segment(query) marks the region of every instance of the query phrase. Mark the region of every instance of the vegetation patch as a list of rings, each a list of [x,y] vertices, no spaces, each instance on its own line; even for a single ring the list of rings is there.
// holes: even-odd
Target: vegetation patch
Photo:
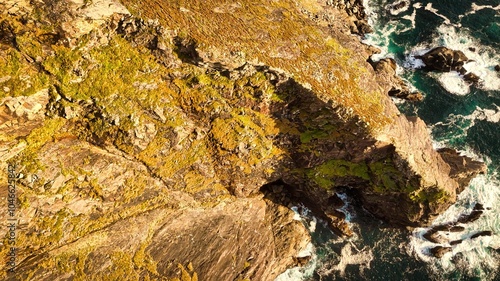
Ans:
[[[343,160],[330,160],[322,164],[306,171],[307,177],[323,188],[330,189],[335,187],[335,179],[339,178],[348,177],[354,177],[359,178],[366,181],[370,180],[368,172],[368,166],[364,163],[356,163]]]

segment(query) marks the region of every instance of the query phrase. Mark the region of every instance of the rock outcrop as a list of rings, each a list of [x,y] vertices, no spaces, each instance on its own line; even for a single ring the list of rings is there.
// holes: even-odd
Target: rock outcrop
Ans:
[[[469,60],[465,54],[461,51],[453,50],[446,47],[436,47],[423,55],[416,57],[423,60],[426,67],[431,70],[435,70],[445,72],[456,71],[464,75],[466,71],[463,67],[465,63]]]
[[[416,101],[422,101],[424,97],[423,94],[417,91],[411,91],[409,88],[401,78],[397,76],[396,71],[397,66],[395,60],[390,58],[386,58],[375,62],[370,61],[378,75],[378,79],[383,83],[389,85],[391,87],[388,93],[389,96],[407,100],[415,102]]]
[[[298,254],[309,241],[308,233],[290,209],[290,201],[275,200],[285,188],[295,197],[315,203],[315,213],[330,220],[330,226],[343,236],[352,233],[332,197],[339,187],[355,188],[367,210],[395,225],[424,225],[455,201],[456,196],[485,165],[452,153],[435,152],[423,121],[401,115],[387,94],[392,86],[376,78],[375,72],[366,61],[372,51],[350,35],[349,18],[361,1],[349,1],[351,15],[325,2],[282,0],[277,3],[261,2],[226,4],[214,1],[176,3],[165,1],[94,1],[46,0],[40,3],[24,1],[0,10],[0,71],[0,168],[14,167],[17,179],[16,273],[1,276],[8,280],[26,279],[43,280],[98,278],[142,280],[146,279],[219,280],[222,275],[232,280],[271,280],[288,267],[307,261]],[[263,195],[262,187],[278,181],[284,183],[274,188],[273,199]],[[7,173],[0,173],[0,185],[7,186]],[[0,252],[5,255],[10,249],[3,243]],[[5,212],[0,218],[7,221]]]
[[[483,213],[485,209],[481,203],[476,203],[472,210],[469,214],[463,214],[455,221],[439,225],[433,226],[423,234],[424,238],[429,241],[436,244],[442,244],[431,248],[429,254],[434,257],[440,258],[446,253],[452,251],[452,247],[448,247],[451,246],[455,246],[460,244],[466,239],[474,239],[483,236],[490,236],[494,233],[489,230],[485,230],[473,233],[467,238],[465,238],[454,240],[449,239],[446,235],[442,235],[443,232],[452,232],[456,233],[465,231],[465,225],[473,222],[479,219]],[[442,246],[448,244],[450,246]]]
[[[470,60],[466,56],[462,51],[457,50],[453,50],[446,47],[437,47],[420,56],[416,56],[416,58],[420,59],[424,62],[426,70],[445,72],[455,71],[461,74],[462,78],[469,84],[478,85],[481,81],[480,77],[472,72],[467,72],[463,65]]]
[[[452,248],[450,247],[437,246],[431,249],[430,248],[430,252],[434,257],[439,258],[443,257],[446,253],[451,252],[452,252]]]

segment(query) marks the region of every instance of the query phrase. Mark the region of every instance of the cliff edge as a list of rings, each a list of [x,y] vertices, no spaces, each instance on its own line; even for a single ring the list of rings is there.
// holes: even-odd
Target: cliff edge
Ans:
[[[486,166],[449,150],[435,151],[425,125],[420,119],[401,115],[387,94],[393,86],[366,61],[374,51],[351,33],[366,29],[357,6],[337,1],[284,0],[243,2],[126,0],[121,3],[112,0],[8,1],[0,2],[0,155],[2,206],[7,211],[10,189],[7,170],[15,171],[16,201],[13,217],[3,212],[2,223],[16,217],[14,256],[6,238],[0,249],[2,256],[15,257],[13,274],[8,263],[0,275],[7,280],[88,280],[89,275],[98,280],[221,280],[272,280],[287,268],[301,264],[298,260],[310,239],[305,228],[290,208],[296,199],[315,203],[315,209],[341,236],[352,233],[332,203],[337,188],[355,188],[367,210],[394,225],[411,226],[425,225],[449,206],[477,173],[483,172]]]

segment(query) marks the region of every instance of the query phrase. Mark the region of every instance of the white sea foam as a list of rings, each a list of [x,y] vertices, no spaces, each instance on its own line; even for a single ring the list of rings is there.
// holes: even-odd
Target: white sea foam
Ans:
[[[345,218],[344,220],[349,223],[351,223],[354,217],[355,218],[356,217],[355,212],[351,209],[350,200],[347,194],[343,193],[337,193],[337,196],[343,201],[344,205],[340,208],[338,209],[341,211],[345,214]]]
[[[448,25],[452,25],[451,21],[445,16],[441,14],[440,14],[438,10],[432,7],[432,3],[428,3],[424,8],[426,10],[431,12],[440,17],[444,19],[444,23]]]
[[[430,127],[433,129],[439,126],[457,127],[458,131],[462,131],[463,134],[467,134],[468,130],[476,124],[476,120],[486,121],[494,123],[500,123],[500,107],[495,105],[496,109],[490,109],[477,107],[471,114],[467,115],[455,114],[451,114],[447,117],[447,121],[443,122],[439,122]]]
[[[408,20],[412,23],[411,29],[415,29],[416,25],[416,16],[417,8],[413,9],[413,10],[411,15],[406,15],[401,18]],[[414,6],[415,8],[415,5]]]
[[[497,11],[500,10],[500,5],[495,6],[489,5],[477,5],[476,3],[472,3],[471,8],[470,10],[463,15],[460,15],[459,18],[461,18],[468,15],[474,14],[478,11],[485,9],[492,9]]]
[[[309,230],[311,233],[316,231],[317,220],[316,217],[312,217],[312,219],[309,223]]]
[[[391,13],[390,14],[394,16],[399,14],[408,10],[410,6],[410,1],[408,0],[403,0],[401,1],[400,1],[393,3],[392,2],[386,5],[385,8],[387,10]],[[403,3],[405,4],[400,8],[396,9],[395,8],[396,6]]]
[[[345,271],[348,265],[358,265],[361,272],[365,269],[370,268],[370,264],[374,257],[374,256],[371,250],[366,248],[366,247],[360,250],[351,242],[343,246],[340,256],[340,261],[336,264],[326,261],[318,271],[321,276],[326,276],[331,275],[334,271],[339,271],[340,276],[345,276]]]
[[[422,260],[428,262],[435,275],[439,276],[445,273],[456,271],[458,266],[463,271],[469,271],[470,274],[476,275],[479,273],[471,271],[481,269],[479,272],[481,280],[491,280],[492,276],[483,269],[497,270],[499,264],[496,255],[491,253],[487,248],[500,249],[500,219],[498,215],[500,212],[500,207],[498,203],[500,200],[500,185],[497,172],[494,172],[487,175],[482,175],[478,176],[472,180],[469,187],[459,195],[457,202],[433,221],[432,226],[458,221],[457,220],[461,215],[470,213],[476,202],[483,204],[486,209],[481,217],[477,220],[473,222],[465,224],[459,224],[466,229],[459,233],[442,233],[449,241],[458,240],[464,240],[460,244],[452,246],[452,251],[445,254],[441,259],[435,259],[429,255],[429,250],[437,245],[426,240],[423,236],[429,228],[419,228],[415,229],[411,238],[411,248],[416,256]],[[493,236],[482,236],[470,240],[471,235],[485,230],[492,231]],[[462,152],[476,159],[478,156],[471,150]],[[459,252],[464,258],[459,262],[457,262]],[[444,146],[443,142],[435,145],[438,146]],[[443,246],[450,246],[446,242]]]
[[[483,82],[481,86],[484,90],[500,90],[500,78],[494,68],[494,67],[500,60],[500,55],[498,51],[486,46],[481,45],[474,37],[470,35],[467,29],[459,29],[449,26],[441,25],[437,30],[439,36],[433,40],[436,45],[440,44],[451,48],[455,50],[460,50],[468,57],[470,61],[464,65],[465,69],[479,76]]]
[[[443,25],[437,28],[435,36],[431,44],[423,44],[414,46],[407,56],[403,63],[403,67],[412,69],[421,68],[425,66],[422,60],[415,58],[424,54],[433,47],[442,46],[461,51],[468,57],[470,61],[464,64],[464,68],[469,72],[476,74],[480,79],[479,88],[490,91],[500,91],[500,77],[493,67],[500,61],[500,56],[499,51],[483,45],[470,35],[467,29],[459,29],[453,26]],[[455,72],[448,73],[436,73],[432,74],[440,83],[445,89],[451,93],[459,95],[467,95],[470,91],[470,84],[465,82],[462,77]]]
[[[314,251],[316,251],[312,243],[309,243],[306,247],[306,249],[300,253],[299,253],[298,257],[304,257],[311,256],[311,259],[307,265],[303,267],[294,267],[287,270],[278,276],[276,278],[274,281],[300,281],[309,279],[313,275],[318,263],[318,258]]]
[[[402,24],[397,21],[391,21],[383,26],[379,26],[378,23],[379,16],[375,9],[375,5],[368,5],[369,0],[364,0],[363,4],[365,8],[365,12],[368,17],[368,21],[369,25],[373,27],[375,31],[373,33],[365,34],[365,37],[362,42],[368,45],[372,45],[378,47],[381,51],[381,53],[372,55],[371,58],[373,61],[377,61],[381,59],[394,56],[388,50],[390,42],[390,35],[396,32],[401,33],[408,29],[405,25]]]
[[[458,72],[448,72],[439,74],[438,76],[438,80],[443,87],[450,93],[458,95],[462,95],[462,96],[467,94],[470,92],[470,88],[469,84],[462,79]]]
[[[475,126],[478,121],[485,121],[493,123],[500,123],[500,107],[495,105],[495,108],[486,108],[476,107],[472,113],[466,115],[458,114],[451,114],[447,116],[445,121],[439,122],[429,127],[430,133],[441,140],[434,142],[434,148],[436,149],[449,146],[448,143],[462,140],[463,138],[467,136],[469,129]],[[468,149],[460,152],[465,155],[475,159],[483,158],[485,162],[491,162],[486,156],[478,157],[472,150]],[[452,131],[457,132],[452,135],[447,134],[447,132]],[[446,128],[443,135],[440,134],[442,128]]]

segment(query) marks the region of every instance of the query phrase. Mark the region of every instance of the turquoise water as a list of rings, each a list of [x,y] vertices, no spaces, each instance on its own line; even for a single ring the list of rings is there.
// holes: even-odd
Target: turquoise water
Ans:
[[[477,177],[459,197],[458,201],[432,223],[436,225],[456,220],[461,214],[470,212],[476,202],[489,208],[478,221],[465,225],[464,232],[444,234],[451,240],[468,238],[474,233],[484,230],[494,231],[492,236],[466,240],[439,259],[429,257],[428,250],[436,245],[422,238],[426,228],[419,228],[412,231],[388,228],[384,223],[374,218],[351,202],[348,195],[342,195],[347,203],[345,211],[353,229],[358,234],[347,240],[336,236],[322,223],[317,221],[307,214],[302,214],[301,218],[310,228],[313,239],[311,251],[313,260],[306,269],[291,269],[276,280],[288,280],[500,280],[500,174],[500,73],[494,71],[494,66],[500,63],[500,0],[467,1],[463,0],[405,1],[407,5],[399,11],[390,10],[389,5],[401,1],[365,0],[372,25],[376,31],[365,39],[366,43],[379,46],[383,52],[376,58],[391,57],[398,62],[398,72],[411,86],[425,94],[425,99],[421,103],[396,102],[403,113],[421,117],[428,126],[436,147],[452,147],[473,158],[484,161],[488,166],[488,174]],[[436,46],[445,46],[462,51],[473,61],[465,65],[466,69],[480,76],[482,83],[477,86],[468,86],[457,73],[427,73],[417,68],[422,64],[414,57]]]

